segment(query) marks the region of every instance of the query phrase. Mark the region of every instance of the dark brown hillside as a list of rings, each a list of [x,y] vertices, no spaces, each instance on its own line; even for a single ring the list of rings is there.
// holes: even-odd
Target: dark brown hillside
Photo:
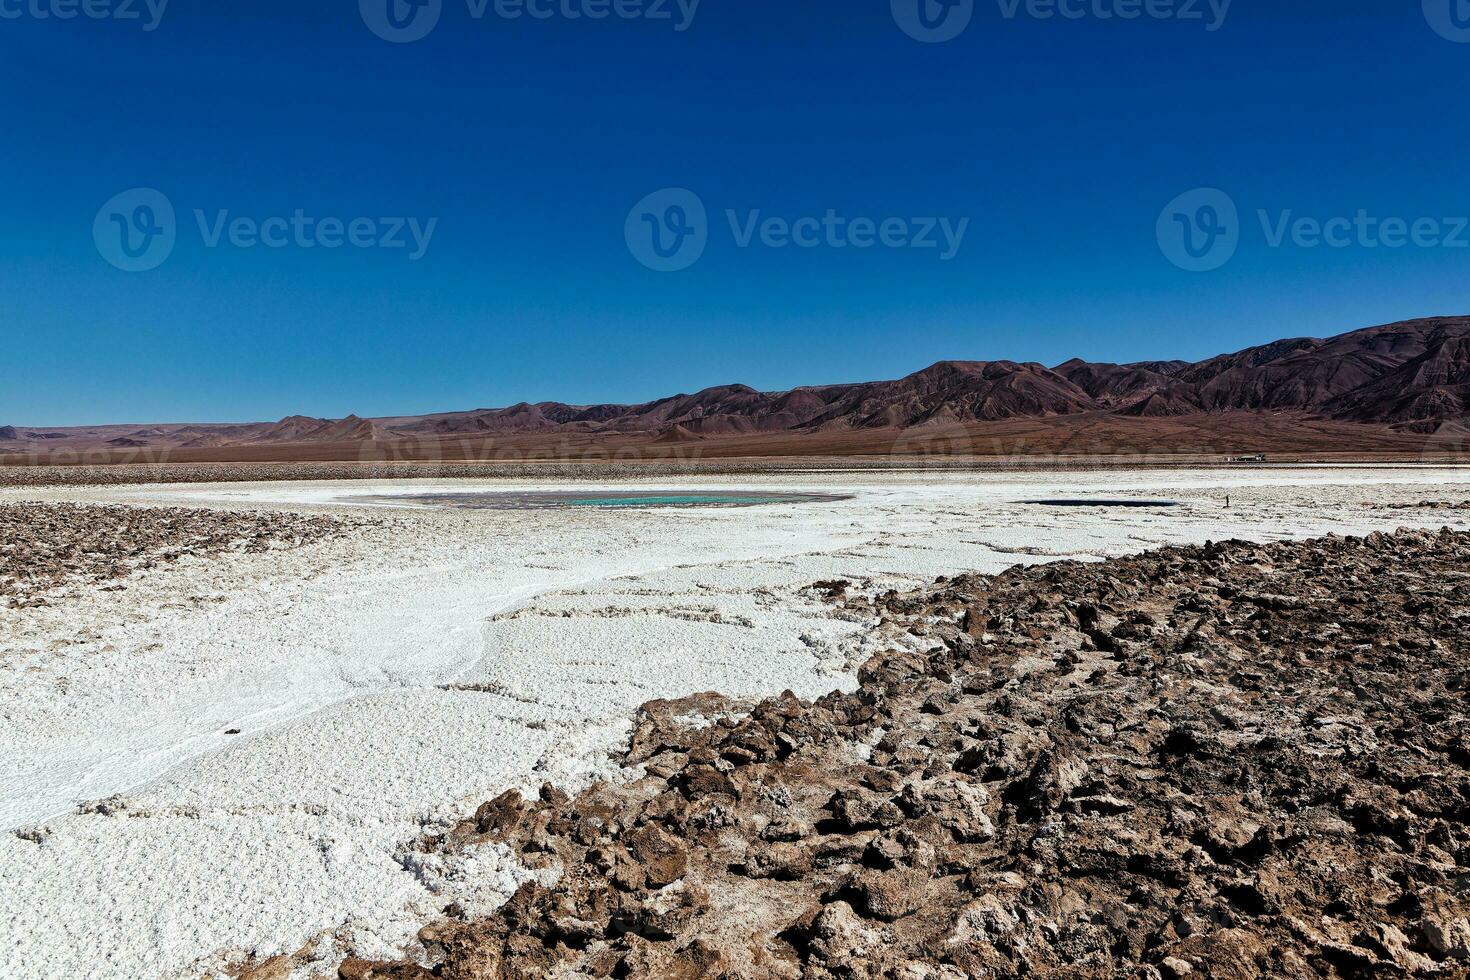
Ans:
[[[1157,360],[1118,365],[1072,359],[1052,369],[1034,362],[946,360],[896,380],[805,387],[766,393],[742,384],[721,385],[634,405],[572,405],[559,402],[520,403],[505,408],[373,419],[290,416],[276,423],[112,425],[59,429],[0,427],[0,448],[14,460],[135,449],[174,458],[176,452],[218,451],[223,458],[254,459],[263,446],[269,459],[348,458],[371,446],[472,438],[493,449],[520,452],[527,438],[564,456],[593,445],[603,450],[666,446],[671,442],[701,442],[701,453],[723,443],[757,439],[781,442],[780,454],[833,452],[830,442],[852,433],[850,451],[883,452],[883,445],[911,444],[898,430],[1005,424],[1031,419],[1071,440],[1070,432],[1116,429],[1122,420],[1189,420],[1199,446],[1237,446],[1254,424],[1261,435],[1244,437],[1244,447],[1261,451],[1277,445],[1253,419],[1359,423],[1364,446],[1379,440],[1367,427],[1389,427],[1410,436],[1431,436],[1447,424],[1464,424],[1470,411],[1470,316],[1407,321],[1345,333],[1335,338],[1286,338],[1195,363]],[[1341,451],[1337,437],[1317,451]],[[1098,416],[1120,421],[1104,426]]]

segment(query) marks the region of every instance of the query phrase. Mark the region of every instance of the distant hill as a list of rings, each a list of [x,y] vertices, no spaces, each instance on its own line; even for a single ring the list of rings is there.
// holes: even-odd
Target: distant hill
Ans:
[[[576,406],[551,402],[415,419],[378,420],[383,427],[399,433],[498,433],[543,428],[665,433],[675,426],[697,435],[838,430],[1052,417],[1099,411],[1141,417],[1203,415],[1235,411],[1297,411],[1332,420],[1383,423],[1425,432],[1470,412],[1470,317],[1417,320],[1360,330],[1329,339],[1299,338],[1278,341],[1196,363],[1161,360],[1117,365],[1072,360],[1050,369],[1041,364],[1004,361],[944,361],[899,380],[802,388],[767,394],[742,385],[721,386],[639,405]]]
[[[805,387],[767,393],[736,383],[634,405],[574,405],[550,402],[412,417],[325,419],[292,415],[277,422],[239,425],[163,424],[40,430],[0,426],[0,449],[29,452],[107,446],[187,449],[388,442],[465,435],[493,437],[536,434],[644,436],[662,445],[765,434],[807,435],[1095,415],[1131,419],[1207,418],[1228,413],[1293,413],[1323,421],[1378,424],[1403,433],[1433,434],[1449,423],[1463,425],[1470,413],[1470,316],[1412,320],[1323,338],[1289,338],[1194,363],[1172,360],[1114,364],[1071,360],[1054,367],[1008,361],[943,361],[899,380]]]
[[[321,442],[370,441],[380,434],[372,422],[353,416],[337,421],[297,416],[291,416],[241,440],[243,444]]]

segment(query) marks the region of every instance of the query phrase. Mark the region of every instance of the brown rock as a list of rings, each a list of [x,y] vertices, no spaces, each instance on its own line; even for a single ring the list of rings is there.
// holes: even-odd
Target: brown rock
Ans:
[[[683,877],[688,867],[689,848],[686,843],[652,824],[647,824],[634,831],[630,838],[629,845],[634,859],[638,861],[646,876],[648,887],[661,888]]]
[[[475,817],[478,833],[488,834],[497,839],[504,839],[516,830],[520,824],[525,803],[519,791],[512,788],[495,799],[480,806],[476,813]]]
[[[908,869],[890,871],[878,871],[866,870],[859,873],[853,883],[854,890],[860,898],[862,910],[869,916],[887,922],[893,922],[912,914],[922,907],[929,891],[927,875]]]
[[[1167,550],[1104,563],[1063,563],[957,578],[914,593],[847,594],[848,613],[905,650],[881,653],[864,666],[859,689],[806,703],[783,695],[744,714],[710,695],[682,707],[655,702],[640,715],[627,781],[594,786],[572,802],[546,790],[536,804],[501,796],[432,848],[449,851],[482,843],[481,822],[549,874],[484,921],[436,923],[422,934],[440,980],[566,976],[713,976],[827,980],[962,980],[963,976],[1284,978],[1457,974],[1470,962],[1470,910],[1449,884],[1470,860],[1470,843],[1460,829],[1470,781],[1465,693],[1470,691],[1469,534],[1445,531],[1262,546],[1236,542]],[[958,617],[967,608],[984,641],[960,642]]]

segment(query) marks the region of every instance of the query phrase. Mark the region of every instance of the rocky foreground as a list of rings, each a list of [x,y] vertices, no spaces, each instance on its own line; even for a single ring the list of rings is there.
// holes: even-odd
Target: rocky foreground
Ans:
[[[492,919],[468,922],[454,905],[421,933],[424,963],[343,962],[340,977],[457,980],[559,976],[667,978],[1259,977],[1470,976],[1470,727],[1466,726],[1470,660],[1470,534],[1442,531],[1264,546],[1235,542],[1168,550],[1103,564],[1066,563],[938,582],[920,593],[847,600],[842,582],[821,584],[835,599],[869,611],[896,642],[862,669],[860,690],[807,703],[787,694],[743,712],[714,694],[645,707],[625,759],[637,778],[570,799],[550,786],[529,802],[510,791],[426,849],[451,850],[504,841],[555,885],[526,884]]]
[[[202,556],[232,551],[257,552],[300,545],[340,533],[340,520],[278,512],[236,512],[175,508],[143,508],[45,503],[0,504],[0,605],[13,608],[48,604],[48,593],[64,585],[107,583],[193,555]]]

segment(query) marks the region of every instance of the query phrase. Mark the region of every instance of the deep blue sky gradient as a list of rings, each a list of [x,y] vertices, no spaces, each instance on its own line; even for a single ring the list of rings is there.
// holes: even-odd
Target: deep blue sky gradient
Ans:
[[[1197,358],[1288,335],[1322,335],[1407,317],[1470,312],[1470,249],[1267,248],[1253,214],[1257,208],[1308,215],[1453,216],[1470,214],[1470,126],[1465,109],[1470,50],[1429,30],[1418,0],[1236,0],[1223,29],[1209,34],[1199,23],[1004,20],[994,0],[980,0],[971,29],[948,44],[918,44],[896,28],[887,0],[703,0],[691,30],[676,34],[668,23],[470,20],[463,0],[448,0],[439,29],[418,44],[389,45],[365,29],[354,0],[173,0],[156,32],[113,21],[0,20],[0,84],[5,92],[0,276],[0,424],[263,420],[291,413],[388,415],[503,405],[523,400],[635,401],[737,380],[764,389],[899,376],[940,359]],[[412,263],[398,250],[205,249],[193,227],[193,208],[244,215],[420,216],[440,219],[427,256]],[[778,215],[969,217],[968,237],[953,262],[921,250],[737,249],[724,223],[724,208]],[[1240,253],[1217,273],[1184,273],[1160,254],[1154,220],[1171,197],[1201,185],[1228,190],[1247,219]],[[710,250],[691,270],[659,275],[636,263],[623,242],[624,217],[641,196],[670,185],[694,189],[711,209]],[[180,211],[180,244],[160,269],[129,275],[104,262],[92,243],[92,221],[103,201],[137,185],[161,189]]]

